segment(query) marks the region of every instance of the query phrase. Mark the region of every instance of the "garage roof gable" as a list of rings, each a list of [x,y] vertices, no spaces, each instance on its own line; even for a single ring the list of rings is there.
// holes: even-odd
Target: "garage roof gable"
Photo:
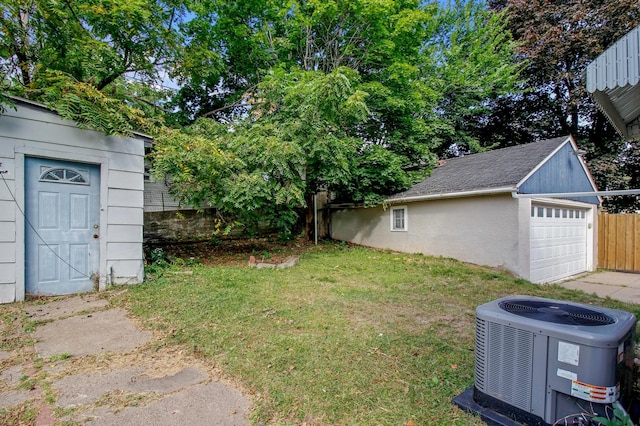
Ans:
[[[566,143],[562,144],[544,161],[539,164],[531,173],[518,183],[518,193],[526,194],[564,193],[597,191],[594,181],[584,162],[579,156],[573,141],[570,137]],[[565,197],[569,199],[594,204],[600,204],[600,199],[596,196],[588,197]]]
[[[490,193],[534,191],[529,193],[567,192],[588,190],[595,191],[595,184],[582,160],[576,154],[576,147],[570,135],[537,142],[505,148],[449,159],[432,171],[431,176],[407,190],[388,198],[387,202],[414,201],[433,198],[470,196]],[[599,204],[597,196],[588,202]],[[557,179],[556,174],[562,174],[563,178]],[[560,155],[561,159],[555,159],[556,155]]]

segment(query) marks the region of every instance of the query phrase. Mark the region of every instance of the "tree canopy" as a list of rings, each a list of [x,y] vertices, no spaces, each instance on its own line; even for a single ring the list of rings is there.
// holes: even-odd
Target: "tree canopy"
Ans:
[[[205,158],[209,148],[202,144],[197,155],[188,139],[171,139],[169,151],[162,148],[166,142],[160,138],[155,160],[157,170],[180,182],[184,202],[205,201],[220,208],[237,199],[227,210],[242,211],[245,225],[249,215],[265,214],[286,233],[292,230],[298,214],[310,195],[322,189],[331,190],[340,199],[375,205],[387,195],[405,189],[425,176],[439,153],[453,143],[479,148],[472,135],[458,136],[466,118],[480,112],[491,99],[518,90],[518,69],[513,55],[514,45],[505,29],[504,14],[491,14],[481,2],[455,3],[445,9],[436,4],[422,5],[417,1],[327,1],[259,2],[253,7],[211,2],[206,14],[189,21],[188,28],[195,28],[191,48],[222,46],[215,58],[218,67],[210,79],[201,80],[201,74],[182,69],[183,86],[177,98],[181,122],[212,117],[231,125],[233,130],[217,136],[223,150],[239,160],[222,183],[210,175],[195,172],[183,162],[195,155]]]
[[[331,190],[341,199],[372,205],[424,177],[438,156],[452,144],[476,150],[484,149],[468,125],[498,98],[519,92],[519,70],[504,12],[491,12],[483,2],[474,0],[424,4],[418,0],[252,0],[233,2],[224,0],[58,0],[9,0],[3,4],[0,25],[0,59],[3,87],[10,92],[44,102],[66,117],[106,133],[124,133],[138,128],[156,137],[155,172],[171,176],[175,195],[182,203],[201,206],[207,203],[251,226],[260,220],[269,220],[285,234],[291,233],[310,195],[321,189]],[[160,89],[165,74],[179,85],[175,92]]]
[[[82,125],[111,133],[123,133],[142,126],[143,110],[150,102],[140,92],[150,93],[149,88],[160,81],[162,71],[173,68],[182,55],[184,47],[184,38],[178,27],[187,9],[178,2],[164,2],[153,0],[6,0],[0,6],[0,88],[9,92],[46,103],[65,117],[76,120]]]
[[[622,140],[586,92],[585,71],[588,64],[625,34],[640,24],[640,9],[636,0],[622,0],[611,2],[592,0],[558,2],[506,0],[488,0],[493,10],[506,12],[508,16],[508,28],[518,44],[517,55],[528,65],[523,74],[526,78],[524,93],[499,98],[490,111],[474,128],[483,145],[499,144],[504,145],[527,143],[539,139],[572,134],[580,147],[588,151],[588,163],[600,189],[622,189],[637,188],[640,180],[640,168],[634,167],[639,161],[637,147]],[[605,207],[612,211],[632,211],[640,208],[640,197],[605,198]]]

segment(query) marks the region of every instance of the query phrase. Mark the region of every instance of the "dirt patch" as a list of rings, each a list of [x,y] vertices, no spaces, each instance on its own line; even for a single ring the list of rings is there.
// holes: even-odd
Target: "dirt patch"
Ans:
[[[361,302],[347,310],[349,318],[358,327],[370,327],[381,332],[400,328],[410,333],[424,333],[428,330],[435,331],[437,335],[445,336],[451,333],[464,335],[473,326],[475,317],[473,311],[469,311],[467,315],[462,315],[458,306],[445,306],[433,303],[429,304],[422,301],[407,301],[400,303],[383,303]]]
[[[74,315],[84,311],[89,311],[94,312],[101,308],[107,307],[108,301],[100,298],[96,293],[91,293],[72,298],[66,298],[50,301],[44,300],[46,304],[34,304],[26,307],[25,312],[33,321],[43,321],[56,319]]]
[[[257,238],[253,239],[224,240],[222,243],[207,241],[208,242],[166,243],[146,244],[145,249],[145,259],[149,263],[156,257],[151,253],[155,250],[161,250],[166,260],[180,259],[184,262],[196,261],[206,265],[227,266],[243,266],[248,265],[250,257],[254,256],[257,262],[280,263],[290,256],[302,254],[314,247],[313,243],[301,238],[287,242],[283,242],[269,238]]]

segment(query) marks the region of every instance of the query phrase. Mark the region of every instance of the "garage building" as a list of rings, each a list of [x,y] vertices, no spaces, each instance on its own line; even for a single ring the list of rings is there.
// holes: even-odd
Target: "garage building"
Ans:
[[[597,212],[601,201],[598,196],[558,197],[549,194],[596,192],[597,188],[573,138],[568,136],[450,159],[434,169],[431,176],[406,191],[388,198],[384,204],[374,208],[351,207],[334,209],[331,214],[331,238],[373,247],[384,248],[404,252],[455,258],[462,261],[502,268],[519,277],[538,283],[554,282],[595,268],[597,259]]]

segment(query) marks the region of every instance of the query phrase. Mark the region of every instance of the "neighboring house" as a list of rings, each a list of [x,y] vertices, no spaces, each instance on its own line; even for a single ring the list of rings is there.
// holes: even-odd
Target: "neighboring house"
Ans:
[[[192,206],[184,207],[180,206],[180,203],[170,194],[168,185],[162,180],[145,179],[144,186],[144,212],[163,212],[185,210],[194,210]]]
[[[148,248],[169,243],[188,243],[219,239],[223,237],[245,237],[249,235],[243,227],[237,227],[231,230],[227,236],[223,234],[226,224],[222,222],[220,214],[216,208],[206,204],[198,209],[191,205],[182,205],[174,198],[169,189],[168,178],[156,180],[151,173],[151,160],[147,157],[145,169],[144,194],[144,241]],[[258,227],[257,232],[267,234],[273,232],[269,225],[265,222]],[[146,143],[147,154],[151,153],[151,143]]]
[[[193,210],[193,207],[183,207],[170,193],[167,178],[160,179],[156,179],[151,172],[152,164],[150,158],[153,146],[153,141],[149,140],[145,142],[145,160],[144,183],[144,212],[164,212],[184,210]]]
[[[627,140],[640,140],[640,25],[627,34],[610,47],[591,63],[587,66],[587,90],[593,97],[601,109],[610,120],[619,133]]]
[[[403,252],[449,257],[472,263],[502,268],[520,277],[539,283],[555,281],[581,272],[594,270],[597,262],[597,210],[600,200],[597,196],[563,199],[543,195],[549,193],[591,192],[597,188],[571,136],[553,139],[451,159],[433,170],[430,177],[406,191],[386,199],[387,207],[335,209],[331,216],[331,235],[334,239]]]
[[[63,119],[42,105],[15,98],[16,108],[8,107],[0,117],[0,262],[0,302],[5,303],[23,300],[26,294],[58,295],[103,289],[110,284],[138,283],[143,280],[143,253],[142,249],[143,209],[144,137],[116,137],[78,128],[75,123]]]
[[[151,245],[159,243],[164,244],[168,242],[188,242],[208,240],[213,238],[219,231],[220,223],[216,220],[217,210],[208,206],[198,210],[189,205],[183,206],[171,195],[166,179],[155,180],[149,171],[151,162],[147,161],[144,184],[144,242]],[[147,154],[149,153],[151,145],[147,145]]]

